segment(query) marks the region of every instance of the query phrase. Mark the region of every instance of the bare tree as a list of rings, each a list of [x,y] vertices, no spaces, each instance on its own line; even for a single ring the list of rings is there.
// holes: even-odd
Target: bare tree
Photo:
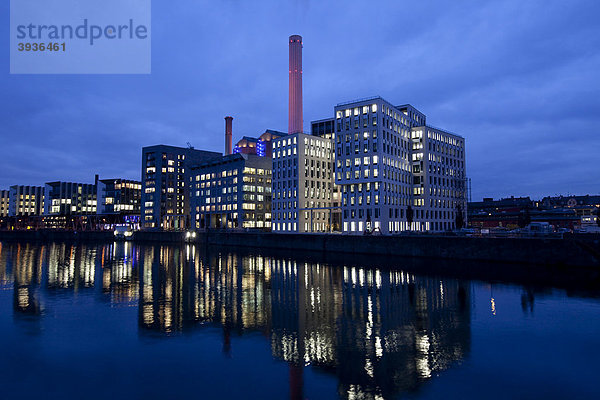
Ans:
[[[412,226],[414,216],[414,212],[411,206],[409,205],[406,211],[406,218],[409,228],[410,231]]]
[[[456,229],[460,230],[461,229],[464,227],[464,217],[462,208],[460,204],[458,204],[456,208],[456,212],[455,223]]]

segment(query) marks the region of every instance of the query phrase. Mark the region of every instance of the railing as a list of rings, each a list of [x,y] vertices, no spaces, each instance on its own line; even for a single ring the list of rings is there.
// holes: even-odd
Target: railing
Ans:
[[[446,129],[444,129],[428,124],[425,125],[425,126],[433,129],[441,131],[445,133],[453,135],[461,138],[464,139],[464,137],[458,134],[453,132]]]
[[[339,103],[335,106],[342,106],[360,102],[374,100],[378,99],[382,99],[382,97],[380,96],[371,96],[373,97],[369,97],[361,98],[350,101]]]

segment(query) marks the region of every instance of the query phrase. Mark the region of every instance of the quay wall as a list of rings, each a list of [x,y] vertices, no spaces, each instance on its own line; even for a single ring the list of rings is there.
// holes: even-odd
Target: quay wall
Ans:
[[[286,250],[292,257],[295,252],[309,251],[330,254],[342,254],[373,255],[387,257],[405,257],[450,259],[559,266],[573,266],[600,269],[600,235],[573,236],[562,238],[514,238],[419,235],[385,236],[363,236],[332,234],[277,234],[266,232],[232,232],[215,230],[207,232],[197,232],[192,242],[201,245],[213,245],[237,248],[268,249]],[[17,241],[81,241],[114,242],[114,237],[112,231],[85,231],[81,232],[50,230],[38,230],[36,231],[0,231],[0,240]],[[182,243],[185,239],[185,233],[181,232],[138,231],[133,234],[133,242]]]

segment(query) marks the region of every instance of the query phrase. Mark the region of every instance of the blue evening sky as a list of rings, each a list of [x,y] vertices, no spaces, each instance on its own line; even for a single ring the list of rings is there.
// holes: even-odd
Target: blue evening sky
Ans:
[[[308,131],[310,120],[332,116],[334,104],[376,94],[395,104],[410,103],[426,114],[428,123],[463,135],[467,143],[467,174],[472,178],[473,198],[509,196],[600,193],[600,1],[509,0],[505,1],[240,1],[152,1],[152,75],[9,75],[9,1],[2,2],[0,31],[2,72],[0,76],[0,189],[15,184],[39,185],[54,180],[92,182],[95,172],[102,178],[120,177],[140,180],[142,146],[162,143],[184,147],[188,141],[198,149],[224,151],[224,115],[234,115],[234,142],[244,135],[255,136],[267,129],[287,130],[288,62],[287,36],[298,33],[304,37],[304,128]]]

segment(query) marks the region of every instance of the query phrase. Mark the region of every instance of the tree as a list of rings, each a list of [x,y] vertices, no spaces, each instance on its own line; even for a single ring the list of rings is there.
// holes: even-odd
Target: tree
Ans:
[[[531,223],[531,218],[529,208],[525,208],[527,209],[521,211],[518,217],[518,224],[520,228],[524,228]]]
[[[414,212],[411,206],[409,205],[406,211],[406,219],[408,223],[409,227],[409,231],[410,230],[412,225],[414,216]]]
[[[455,225],[458,230],[462,229],[464,226],[464,217],[461,205],[459,204],[458,203],[456,210]]]
[[[525,220],[526,226],[530,224],[531,222],[531,217],[529,208],[526,208],[525,213]]]

